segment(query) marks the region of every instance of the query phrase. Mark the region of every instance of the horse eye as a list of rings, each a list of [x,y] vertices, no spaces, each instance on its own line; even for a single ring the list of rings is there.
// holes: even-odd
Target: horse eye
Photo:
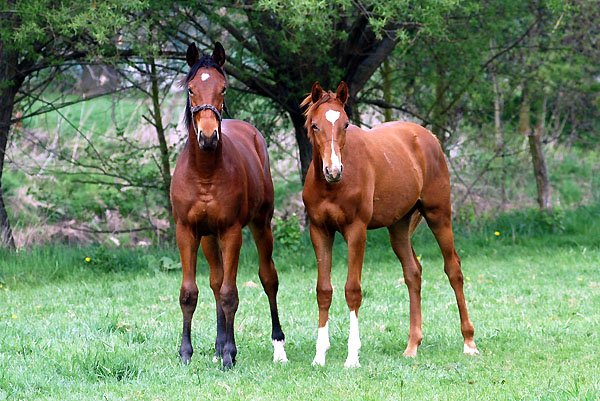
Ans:
[[[349,125],[349,123],[346,123],[344,127],[344,129],[347,129]]]
[[[319,130],[316,124],[313,123],[311,127],[313,129],[311,130],[317,131]]]
[[[188,88],[188,92],[190,95],[194,93],[193,92],[191,88]]]
[[[224,88],[223,89],[221,93],[224,95],[226,94],[227,88],[226,87]]]

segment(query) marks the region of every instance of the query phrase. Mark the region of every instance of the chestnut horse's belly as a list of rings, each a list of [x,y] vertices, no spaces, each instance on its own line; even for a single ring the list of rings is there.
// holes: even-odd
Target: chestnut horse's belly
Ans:
[[[375,154],[372,158],[373,177],[374,185],[372,199],[372,216],[367,228],[377,228],[390,226],[400,220],[412,209],[419,199],[423,186],[423,176],[422,169],[417,159],[408,150],[406,145],[396,138],[382,142],[380,149],[372,149]]]

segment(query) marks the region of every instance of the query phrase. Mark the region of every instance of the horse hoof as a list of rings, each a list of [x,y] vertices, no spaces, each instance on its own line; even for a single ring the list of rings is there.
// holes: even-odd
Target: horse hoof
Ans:
[[[345,368],[357,368],[361,367],[361,366],[358,359],[355,360],[347,359],[344,365]]]
[[[191,359],[191,353],[190,355],[186,355],[180,354],[180,360],[183,366],[184,365],[188,365]]]
[[[408,358],[416,358],[417,354],[417,350],[415,349],[411,349],[407,348],[402,355]]]
[[[225,355],[223,358],[223,362],[222,369],[225,371],[232,369],[235,364],[235,359],[232,359],[230,355]]]
[[[464,344],[464,348],[463,350],[464,354],[471,355],[471,356],[479,354],[479,352],[474,343],[473,346],[470,346],[466,344]]]
[[[325,364],[325,357],[323,356],[324,357],[315,356],[314,360],[313,358],[312,366],[324,366]]]

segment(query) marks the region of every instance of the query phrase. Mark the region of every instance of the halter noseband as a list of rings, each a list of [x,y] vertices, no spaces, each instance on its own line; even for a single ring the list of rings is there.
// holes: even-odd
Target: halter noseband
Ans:
[[[194,114],[200,111],[205,110],[211,110],[215,114],[220,124],[222,121],[222,116],[218,109],[212,105],[208,104],[205,104],[197,106],[192,106],[191,99],[188,95],[188,100],[191,114],[191,118],[194,132],[196,136],[198,141],[200,140],[195,122]],[[217,130],[217,140],[219,140],[219,133]]]

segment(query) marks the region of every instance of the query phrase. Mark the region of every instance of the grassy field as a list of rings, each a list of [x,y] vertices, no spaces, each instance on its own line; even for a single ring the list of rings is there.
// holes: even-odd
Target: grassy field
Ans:
[[[331,346],[325,368],[312,367],[317,329],[315,257],[305,235],[296,249],[278,247],[275,257],[281,283],[279,302],[289,364],[273,364],[267,299],[261,289],[244,283],[258,283],[256,253],[250,240],[244,245],[238,280],[240,301],[236,324],[238,363],[233,371],[223,372],[212,360],[215,329],[214,301],[208,285],[208,271],[202,258],[198,270],[199,299],[193,325],[194,356],[189,367],[178,363],[181,312],[177,303],[181,272],[175,268],[178,257],[174,249],[158,250],[48,247],[0,257],[0,400],[184,400],[237,399],[336,400],[590,400],[600,399],[600,207],[592,207],[561,215],[559,220],[529,219],[528,214],[514,214],[479,227],[457,228],[457,249],[462,258],[468,305],[481,355],[473,357],[463,355],[458,315],[453,293],[443,273],[442,261],[433,239],[423,225],[415,236],[415,248],[424,266],[423,305],[424,339],[416,360],[402,357],[408,334],[408,295],[401,278],[401,268],[389,247],[385,231],[370,233],[363,275],[364,300],[360,315],[361,369],[345,370],[348,315],[343,292],[347,248],[341,239],[336,240],[333,271],[334,296],[330,324]]]

